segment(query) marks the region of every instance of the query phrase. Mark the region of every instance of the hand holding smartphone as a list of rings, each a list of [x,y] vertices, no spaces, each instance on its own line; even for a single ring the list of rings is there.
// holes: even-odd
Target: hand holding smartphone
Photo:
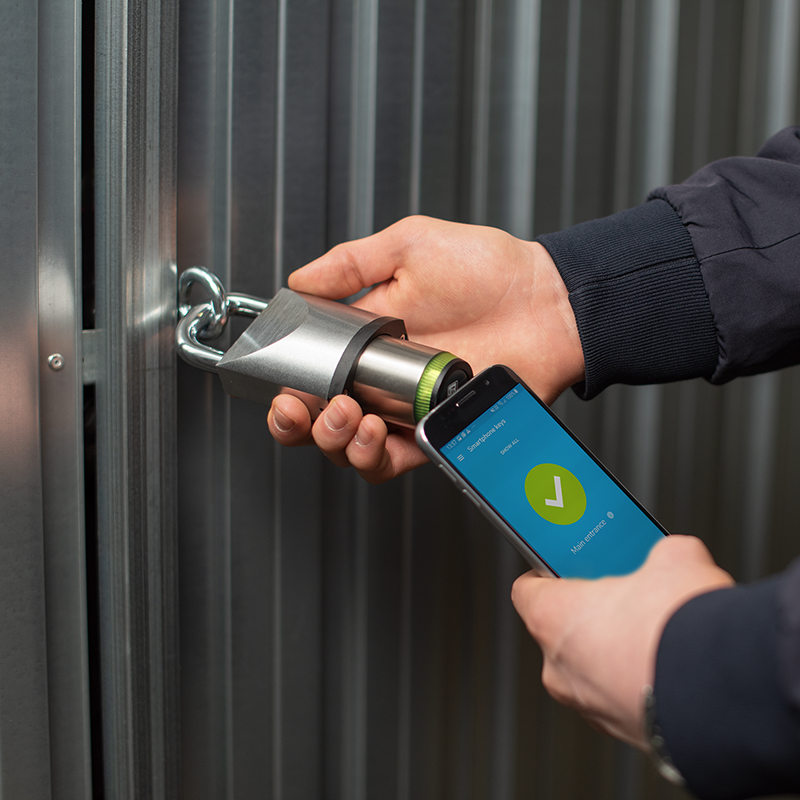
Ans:
[[[415,430],[419,446],[478,507],[498,527],[534,569],[547,576],[593,578],[629,573],[643,564],[652,546],[667,533],[659,524],[509,368],[496,365],[479,374],[422,419]]]

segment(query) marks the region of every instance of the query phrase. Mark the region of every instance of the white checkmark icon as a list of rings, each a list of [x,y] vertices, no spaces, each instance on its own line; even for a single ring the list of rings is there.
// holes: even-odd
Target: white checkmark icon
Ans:
[[[556,496],[555,499],[545,499],[545,504],[548,506],[563,508],[564,506],[562,493],[561,480],[560,476],[553,476]]]

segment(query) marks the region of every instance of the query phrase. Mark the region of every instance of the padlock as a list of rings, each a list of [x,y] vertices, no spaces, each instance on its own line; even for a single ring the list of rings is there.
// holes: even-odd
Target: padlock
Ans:
[[[242,295],[227,295],[214,274],[198,267],[182,272],[179,294],[180,321],[175,335],[179,354],[191,364],[218,373],[225,391],[234,396],[268,405],[282,386],[319,397],[322,404],[339,394],[350,394],[366,413],[374,413],[395,424],[412,426],[473,375],[470,366],[454,354],[409,341],[403,320],[378,315],[338,302],[281,288],[270,302]],[[257,317],[224,354],[199,340],[217,336],[226,323],[219,318],[228,314]],[[212,295],[213,301],[189,308],[187,301],[189,288],[193,282],[201,282]]]

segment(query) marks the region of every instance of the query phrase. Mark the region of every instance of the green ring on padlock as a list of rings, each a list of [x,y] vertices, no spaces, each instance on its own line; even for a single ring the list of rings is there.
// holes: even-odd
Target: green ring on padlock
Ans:
[[[417,422],[425,416],[432,408],[432,397],[437,381],[447,365],[458,358],[454,354],[444,351],[435,355],[427,364],[417,386],[414,403],[414,417]]]

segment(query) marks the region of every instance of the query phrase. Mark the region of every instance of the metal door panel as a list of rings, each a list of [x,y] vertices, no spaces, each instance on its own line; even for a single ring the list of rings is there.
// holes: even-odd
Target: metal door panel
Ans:
[[[4,286],[0,327],[4,344],[2,359],[2,478],[0,485],[3,512],[2,535],[0,539],[0,613],[0,651],[3,655],[0,697],[0,785],[3,791],[18,796],[46,797],[50,790],[47,667],[42,468],[40,459],[37,234],[37,88],[38,21],[36,15],[25,12],[24,3],[11,3],[0,9],[0,28],[3,32],[0,61],[4,77],[0,97],[0,235],[4,245],[3,264]],[[25,721],[16,728],[13,720]]]
[[[87,798],[91,792],[83,512],[83,472],[80,323],[80,26],[75,3],[6,3],[0,11],[0,60],[4,77],[0,93],[0,229],[4,246],[2,324],[5,357],[2,361],[3,398],[2,433],[3,473],[0,487],[2,570],[2,639],[0,739],[0,791],[12,797]]]
[[[770,3],[642,0],[441,3],[357,0],[342,2],[190,4],[182,19],[179,247],[181,268],[204,262],[236,290],[271,296],[290,271],[340,241],[372,232],[411,212],[498,225],[525,237],[638,204],[654,184],[681,179],[706,159],[748,150],[758,94],[768,72],[797,66],[790,37],[771,61],[767,55],[791,9]],[[382,487],[370,487],[309,453],[276,451],[264,431],[264,410],[224,399],[211,378],[181,372],[181,536],[184,769],[195,796],[260,792],[274,796],[372,797],[663,796],[665,789],[633,751],[601,739],[545,696],[539,685],[540,656],[507,602],[511,580],[523,568],[516,556],[427,469]],[[566,395],[557,406],[568,421],[668,524],[704,535],[728,567],[747,561],[742,508],[757,516],[768,501],[741,495],[749,476],[742,465],[789,458],[788,448],[754,450],[758,430],[745,424],[766,403],[784,410],[791,390],[717,389],[696,383],[672,387],[611,389],[590,405]],[[781,549],[771,525],[758,551]]]

